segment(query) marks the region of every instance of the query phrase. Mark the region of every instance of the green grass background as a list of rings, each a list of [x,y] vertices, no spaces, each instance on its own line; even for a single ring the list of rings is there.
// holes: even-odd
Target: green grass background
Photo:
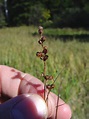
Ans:
[[[88,114],[89,108],[89,94],[88,96],[89,90],[89,42],[80,42],[75,39],[71,41],[64,42],[58,39],[56,41],[55,38],[50,37],[47,37],[45,44],[48,48],[48,53],[49,57],[47,61],[46,71],[48,75],[49,74],[54,76],[55,79],[58,74],[59,74],[59,76],[55,84],[55,89],[52,91],[57,94],[58,92],[58,87],[60,87],[60,94],[61,98],[71,106],[72,112],[73,114],[72,119],[89,119],[89,112]],[[36,57],[36,52],[42,50],[39,44],[38,45],[39,36],[35,35],[31,35],[37,32],[37,27],[32,27],[34,26],[29,27],[23,26],[21,27],[6,28],[0,29],[0,64],[7,65],[18,69],[24,72],[30,73],[31,74],[41,79],[41,74],[43,70],[43,63],[40,59]],[[81,34],[88,33],[89,35],[89,32],[81,29],[82,30],[62,29],[55,30],[51,29],[51,32],[56,35],[56,33],[66,34],[65,32],[72,34],[76,33],[78,34],[83,33]],[[50,34],[50,30],[48,29],[43,33]]]

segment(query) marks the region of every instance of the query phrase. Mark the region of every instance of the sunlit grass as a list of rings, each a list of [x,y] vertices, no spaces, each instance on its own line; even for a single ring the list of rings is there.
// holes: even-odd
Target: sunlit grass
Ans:
[[[46,45],[46,47],[47,45],[49,50],[48,53],[49,57],[47,61],[47,70],[48,74],[52,75],[52,73],[55,79],[57,75],[60,74],[57,80],[55,85],[55,89],[53,90],[57,95],[59,85],[60,87],[60,92],[61,98],[62,98],[68,103],[69,103],[72,109],[73,113],[73,119],[87,119],[88,117],[88,110],[87,112],[88,107],[88,103],[89,97],[88,98],[89,86],[89,43],[83,42],[82,43],[75,40],[66,42],[62,42],[61,40],[56,40],[53,38],[47,38]],[[8,28],[0,29],[0,64],[2,64],[14,67],[22,71],[27,72],[39,78],[41,78],[40,76],[43,66],[42,62],[36,57],[36,53],[39,49],[40,48],[38,42],[37,44],[38,38],[38,36],[33,36],[32,34],[35,32],[37,32],[37,28],[32,26],[33,27],[26,27],[24,26],[22,27]],[[62,84],[60,86],[60,84],[62,80]],[[71,29],[71,33],[73,32]]]
[[[62,29],[56,28],[54,29],[50,28],[51,29],[46,29],[45,32],[46,34],[51,35],[56,35],[54,36],[59,35],[76,35],[89,34],[89,31],[87,30],[82,29],[78,29],[64,28],[60,28]],[[54,31],[55,30],[55,33]]]

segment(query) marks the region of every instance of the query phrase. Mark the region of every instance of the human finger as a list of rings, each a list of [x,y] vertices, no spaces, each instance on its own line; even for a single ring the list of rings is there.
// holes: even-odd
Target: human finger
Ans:
[[[11,97],[11,98],[16,96],[22,93],[26,93],[29,91],[26,89],[30,88],[29,89],[32,94],[33,92],[36,93],[43,94],[44,92],[43,87],[44,87],[42,82],[40,80],[29,74],[26,74],[12,67],[4,66],[5,65],[0,65],[0,93],[5,95]]]
[[[0,119],[14,119],[12,118],[17,119],[47,119],[48,113],[47,107],[45,102],[42,97],[36,94],[23,94],[25,95],[20,95],[13,98],[0,105]]]
[[[49,99],[50,103],[49,104],[50,109],[49,114],[50,112],[49,119],[70,119],[72,116],[72,112],[70,106],[64,102],[61,98],[58,98],[58,96],[51,92],[50,91]]]
[[[2,86],[1,85],[2,89],[2,93],[10,97],[14,97],[18,95],[18,94],[29,93],[36,93],[42,96],[43,98],[44,90],[44,86],[42,82],[38,79],[33,76],[32,76],[29,74],[24,74],[24,73],[13,68],[12,67],[2,66],[1,70],[2,69],[0,72],[2,74],[0,75],[2,83],[1,82]],[[68,105],[64,103],[64,101],[60,99],[59,100],[59,104],[57,105],[61,105],[63,106],[59,106],[58,109],[58,113],[57,113],[59,117],[59,113],[61,117],[59,118],[61,119],[62,116],[67,117],[63,119],[69,119],[71,116],[71,111]],[[54,119],[55,114],[56,114],[54,109],[56,109],[57,96],[55,94],[51,93],[49,95],[49,100],[48,98],[49,103],[48,108],[49,111],[48,116],[49,118],[53,118]],[[63,114],[59,112],[63,112],[65,114]]]
[[[57,117],[57,119],[70,119],[72,114],[71,115],[71,110],[68,104],[67,104],[61,99],[59,98],[58,100],[58,96],[51,92],[50,92],[48,96],[48,99],[46,103],[47,103],[48,107],[48,118],[52,119],[56,119],[54,118]],[[36,93],[40,95],[44,98],[44,87],[42,83],[36,78],[32,76],[31,77],[29,80],[29,74],[27,74],[24,76],[24,80],[21,82],[20,89],[21,92],[19,93]],[[46,92],[47,94],[47,91]]]

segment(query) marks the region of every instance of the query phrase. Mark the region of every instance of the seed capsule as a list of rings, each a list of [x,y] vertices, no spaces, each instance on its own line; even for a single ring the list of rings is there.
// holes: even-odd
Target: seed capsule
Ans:
[[[48,51],[46,47],[44,47],[42,52],[45,54],[47,54]]]
[[[40,52],[37,52],[36,55],[37,56],[41,58],[42,57],[44,57],[44,53]]]
[[[41,39],[43,42],[47,39],[46,38],[45,36],[42,36]]]
[[[46,61],[48,59],[48,55],[45,55],[43,59],[43,61]]]
[[[39,44],[43,44],[43,43],[46,39],[43,35],[40,40],[38,42]]]
[[[53,76],[52,76],[47,75],[43,77],[47,80],[52,80],[53,78]]]
[[[53,78],[53,76],[50,76],[49,79],[52,80]]]
[[[49,90],[54,88],[54,84],[49,84],[45,86],[47,87],[45,88],[49,89]]]
[[[38,33],[41,34],[43,33],[43,27],[41,26],[39,26]]]
[[[40,44],[44,43],[40,40],[37,42]]]

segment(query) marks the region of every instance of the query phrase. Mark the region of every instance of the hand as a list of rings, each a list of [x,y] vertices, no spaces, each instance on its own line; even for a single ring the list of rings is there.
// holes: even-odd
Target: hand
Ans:
[[[36,119],[55,119],[56,109],[57,103],[56,105],[57,100],[57,96],[54,93],[50,92],[48,100],[48,102],[47,106],[43,98],[44,96],[44,86],[42,82],[38,79],[34,77],[29,74],[26,74],[13,68],[7,66],[1,65],[0,68],[0,90],[1,94],[0,99],[0,119]],[[58,109],[57,114],[57,119],[70,119],[71,117],[71,110],[69,106],[61,99],[59,99]]]

